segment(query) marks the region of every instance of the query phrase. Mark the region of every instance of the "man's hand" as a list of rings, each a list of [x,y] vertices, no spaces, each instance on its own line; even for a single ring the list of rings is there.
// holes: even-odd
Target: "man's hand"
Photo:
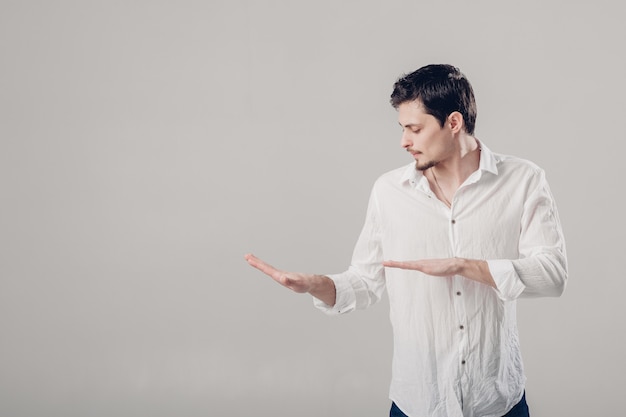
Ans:
[[[280,270],[265,262],[251,254],[246,254],[245,258],[248,264],[269,276],[277,282],[287,288],[298,293],[309,293],[313,296],[319,299],[328,305],[332,306],[335,304],[336,292],[334,282],[328,277],[319,275],[289,272]]]
[[[438,276],[442,277],[447,276],[458,275],[490,286],[495,288],[496,286],[486,261],[458,258],[444,258],[442,259],[429,259],[410,261],[384,261],[383,265],[387,267],[411,270],[416,270],[432,276]]]
[[[288,272],[276,269],[276,268],[251,254],[246,254],[245,259],[247,260],[248,264],[259,270],[269,276],[280,284],[298,293],[306,293],[310,291],[312,286],[313,275]]]
[[[411,270],[416,270],[432,276],[450,276],[459,274],[460,269],[460,259],[456,258],[446,258],[444,259],[430,259],[410,261],[384,261],[383,264],[386,267],[397,268]]]

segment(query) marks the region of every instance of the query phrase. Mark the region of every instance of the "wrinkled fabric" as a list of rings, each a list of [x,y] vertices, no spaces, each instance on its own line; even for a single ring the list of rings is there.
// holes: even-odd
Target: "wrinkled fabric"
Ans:
[[[483,143],[479,167],[458,189],[449,208],[434,195],[426,177],[411,164],[384,174],[375,183],[371,193],[365,223],[355,248],[349,269],[343,273],[330,275],[337,289],[336,304],[331,307],[316,299],[316,306],[329,314],[340,314],[367,307],[379,301],[386,289],[389,299],[394,345],[390,398],[409,416],[454,417],[501,417],[522,399],[525,381],[516,320],[516,300],[521,297],[559,296],[565,288],[567,277],[566,250],[557,210],[543,170],[527,160],[492,153]],[[486,260],[496,285],[496,289],[459,276],[435,277],[414,271],[382,267],[382,260],[411,260],[450,257]]]

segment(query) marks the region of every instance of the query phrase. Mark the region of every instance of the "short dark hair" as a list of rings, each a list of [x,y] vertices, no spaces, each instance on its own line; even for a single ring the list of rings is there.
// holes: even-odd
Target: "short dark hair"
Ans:
[[[464,119],[465,129],[468,134],[473,135],[475,127],[477,111],[473,90],[467,78],[455,66],[443,64],[431,64],[423,67],[409,74],[402,76],[395,82],[390,102],[396,110],[402,103],[419,100],[423,106],[426,113],[434,116],[443,127],[448,116],[455,111],[461,113]]]

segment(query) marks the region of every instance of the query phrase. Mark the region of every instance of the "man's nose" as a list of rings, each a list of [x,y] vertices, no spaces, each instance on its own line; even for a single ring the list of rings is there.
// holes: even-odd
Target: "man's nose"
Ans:
[[[403,131],[401,138],[401,146],[406,149],[407,149],[412,145],[412,141],[411,141],[409,136],[406,131]]]

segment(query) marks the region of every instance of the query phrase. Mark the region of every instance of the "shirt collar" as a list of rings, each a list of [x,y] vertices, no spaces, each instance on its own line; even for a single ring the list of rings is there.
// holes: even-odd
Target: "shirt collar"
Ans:
[[[500,160],[484,143],[476,139],[480,147],[481,151],[479,165],[479,171],[491,173],[498,176],[498,170],[497,165]],[[415,169],[415,163],[413,162],[408,165],[400,179],[401,184],[402,183],[408,182],[412,184],[418,184],[419,182],[424,176],[422,172]]]
[[[495,154],[482,142],[476,139],[481,149],[481,152],[479,166],[479,170],[486,172],[489,172],[495,175],[498,175],[498,170],[497,165],[500,161],[500,158]]]

